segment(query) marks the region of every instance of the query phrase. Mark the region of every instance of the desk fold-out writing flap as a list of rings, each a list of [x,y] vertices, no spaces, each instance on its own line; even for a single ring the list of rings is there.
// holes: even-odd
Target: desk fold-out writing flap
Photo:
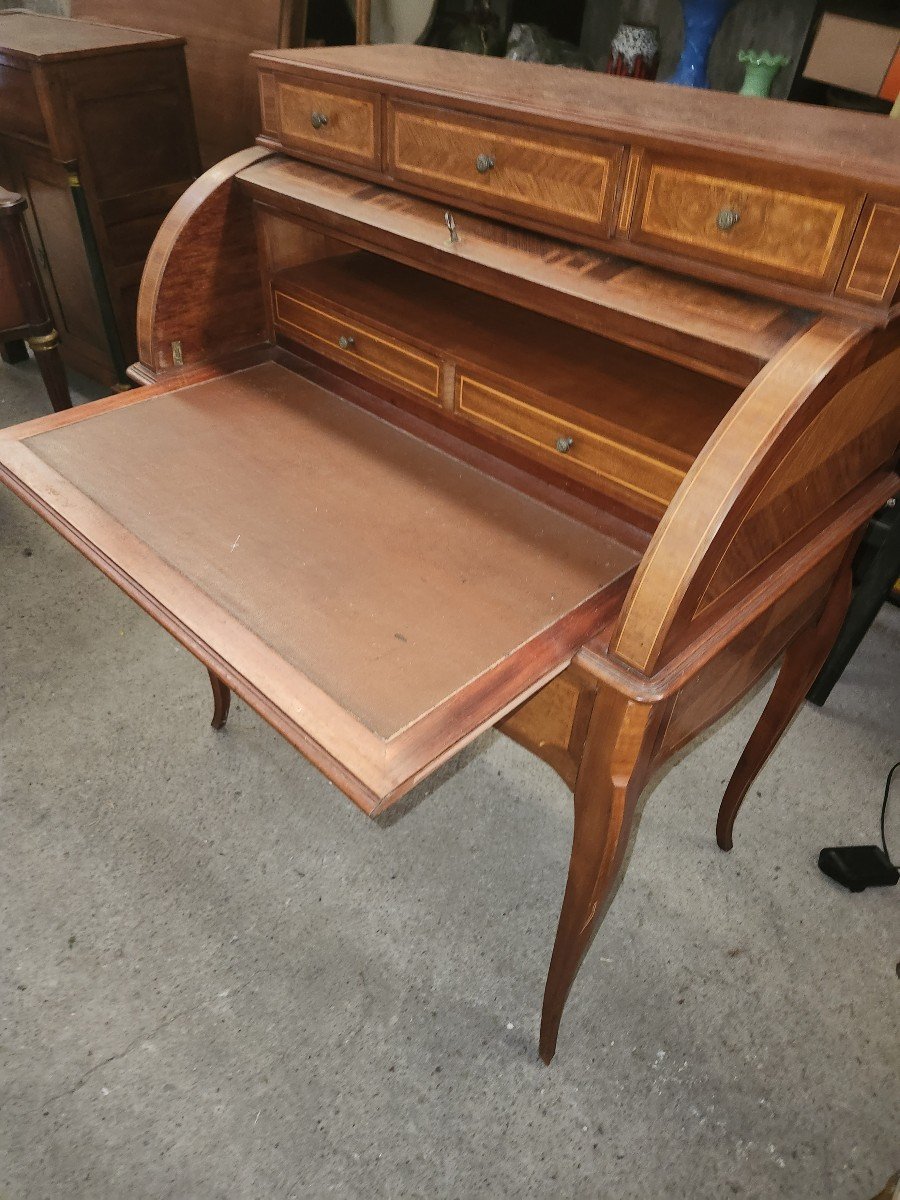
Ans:
[[[363,809],[375,813],[558,672],[620,603],[639,551],[499,480],[275,362],[267,362],[168,392],[132,393],[0,434],[0,472],[5,481],[304,753]]]

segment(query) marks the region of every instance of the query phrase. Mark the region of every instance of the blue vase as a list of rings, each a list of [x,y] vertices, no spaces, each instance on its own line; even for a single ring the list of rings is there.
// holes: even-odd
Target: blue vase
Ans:
[[[666,82],[700,88],[710,88],[707,72],[707,61],[714,38],[725,16],[736,0],[682,0],[684,23],[684,46],[681,57],[674,73]]]

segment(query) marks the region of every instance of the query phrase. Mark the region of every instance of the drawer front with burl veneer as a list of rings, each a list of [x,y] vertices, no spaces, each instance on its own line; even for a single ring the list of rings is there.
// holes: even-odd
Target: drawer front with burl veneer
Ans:
[[[417,348],[407,346],[355,318],[350,319],[324,306],[322,301],[314,297],[307,299],[284,293],[275,289],[273,301],[275,323],[279,330],[324,355],[367,376],[408,391],[440,406],[440,361]]]
[[[274,137],[289,151],[299,151],[306,157],[355,165],[373,170],[379,169],[381,158],[380,119],[380,97],[376,94],[337,85],[326,85],[262,74],[260,80],[264,133]]]
[[[781,281],[824,289],[834,286],[862,206],[863,196],[845,187],[821,183],[786,186],[763,180],[758,174],[666,159],[645,154],[639,172],[630,229],[631,240]]]
[[[388,170],[395,180],[433,192],[439,189],[442,197],[454,196],[491,212],[533,220],[553,228],[567,228],[605,239],[610,233],[622,148],[614,143],[542,131],[506,122],[420,105],[392,101],[388,109]]]
[[[679,463],[668,463],[597,429],[593,429],[573,415],[563,415],[564,405],[557,413],[541,406],[535,399],[511,394],[461,371],[457,378],[455,408],[459,417],[525,454],[583,482],[600,485],[607,491],[611,488],[623,498],[646,510],[660,512],[668,505],[690,465],[685,455],[675,455]]]

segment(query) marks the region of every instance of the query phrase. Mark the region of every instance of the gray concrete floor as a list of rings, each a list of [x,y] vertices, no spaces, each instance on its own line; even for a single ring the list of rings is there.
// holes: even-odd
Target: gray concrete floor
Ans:
[[[874,842],[885,772],[900,753],[900,611],[885,611],[824,711],[806,706],[750,796],[729,857],[715,849],[712,826],[724,784],[764,700],[764,689],[658,781],[650,794],[625,880],[572,993],[553,1067],[536,1060],[538,1010],[566,868],[572,801],[551,770],[493,734],[387,819],[371,823],[240,702],[222,735],[211,732],[205,670],[23,505],[0,487],[0,1195],[5,1200],[327,1197],[753,1198],[869,1200],[900,1164],[899,888],[850,896],[816,871],[818,848],[839,842]],[[0,368],[0,425],[42,414],[46,403],[32,365]],[[900,850],[900,796],[888,832]]]

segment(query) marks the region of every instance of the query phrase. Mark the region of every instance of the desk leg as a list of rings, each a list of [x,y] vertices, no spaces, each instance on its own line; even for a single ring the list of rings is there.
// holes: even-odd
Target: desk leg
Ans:
[[[65,369],[59,349],[59,336],[54,328],[49,333],[28,338],[28,343],[34,353],[42,378],[54,411],[58,412],[72,407],[72,403]]]
[[[716,824],[716,840],[721,850],[730,851],[733,845],[733,825],[747,792],[794,717],[808,690],[821,669],[840,630],[850,602],[852,590],[852,557],[859,539],[855,538],[836,576],[824,608],[817,620],[800,631],[788,647],[773,690],[735,769],[722,800]]]
[[[548,1065],[554,1055],[561,1016],[572,983],[618,882],[633,822],[635,807],[646,779],[662,706],[636,703],[602,685],[595,700],[574,795],[574,835],[568,878],[544,995],[539,1053]]]
[[[216,675],[212,671],[208,670],[210,681],[212,688],[214,704],[214,711],[211,725],[213,729],[218,730],[224,727],[229,713],[231,693],[227,685]]]

